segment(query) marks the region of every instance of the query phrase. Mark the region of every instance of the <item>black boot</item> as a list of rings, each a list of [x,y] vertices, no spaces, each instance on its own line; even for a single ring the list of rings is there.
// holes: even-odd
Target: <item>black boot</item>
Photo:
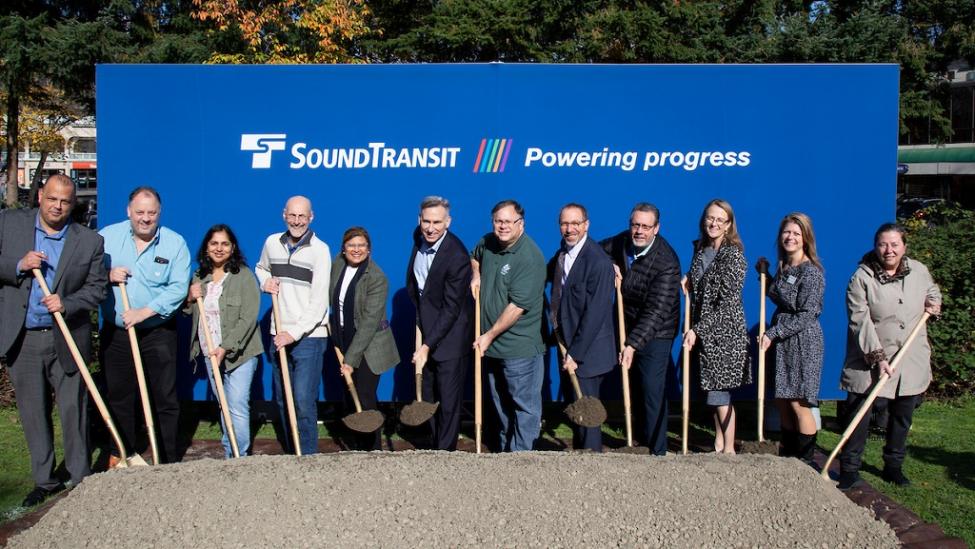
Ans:
[[[797,450],[796,457],[808,465],[814,468],[818,468],[814,460],[814,456],[816,445],[817,434],[808,435],[800,433],[797,433]]]
[[[798,432],[782,429],[781,432],[781,445],[779,455],[781,457],[796,457],[798,443],[797,436]]]
[[[904,475],[900,466],[885,466],[882,473],[882,479],[886,481],[902,487],[910,486],[911,483],[909,479]]]
[[[843,471],[839,476],[837,488],[843,492],[855,487],[862,482],[858,472],[847,472]]]

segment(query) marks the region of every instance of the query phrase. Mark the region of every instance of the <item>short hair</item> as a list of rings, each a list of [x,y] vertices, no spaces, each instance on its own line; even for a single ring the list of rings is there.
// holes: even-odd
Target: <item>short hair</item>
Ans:
[[[655,220],[659,223],[660,221],[660,213],[658,208],[654,204],[647,202],[639,202],[633,206],[630,213],[630,217],[637,212],[650,213],[654,215]]]
[[[900,234],[903,243],[907,246],[907,231],[906,227],[898,223],[892,222],[887,222],[880,226],[875,233],[874,238],[875,247],[881,235],[882,234],[888,232],[895,232]]]
[[[354,226],[347,229],[343,234],[341,247],[343,248],[348,241],[356,237],[363,237],[366,241],[368,249],[371,249],[371,240],[368,231],[364,227],[358,226]]]
[[[148,194],[155,198],[161,206],[161,198],[159,194],[153,187],[149,186],[138,186],[130,192],[128,199],[128,203],[131,203],[138,195],[143,194]]]
[[[491,212],[492,218],[499,210],[509,206],[514,208],[518,216],[524,218],[525,214],[524,209],[520,203],[515,200],[511,199],[506,199],[499,202],[492,208]]]
[[[233,274],[239,274],[241,267],[246,267],[246,261],[240,249],[237,238],[235,234],[228,225],[220,223],[212,226],[206,233],[197,252],[197,261],[199,265],[197,272],[198,276],[202,279],[213,271],[213,265],[208,255],[208,243],[216,232],[224,232],[232,246],[232,249],[226,265],[226,270]]]
[[[57,173],[49,176],[45,181],[42,188],[47,187],[47,185],[53,182],[56,182],[64,185],[71,186],[73,191],[76,191],[76,185],[74,181],[68,176],[61,173]]]
[[[566,204],[560,209],[559,214],[559,221],[561,218],[561,213],[567,209],[572,208],[579,209],[582,213],[584,222],[589,220],[588,213],[587,209],[582,204],[571,202]]]
[[[809,216],[801,212],[793,212],[786,215],[780,223],[779,232],[776,238],[776,243],[779,266],[780,271],[786,260],[786,253],[782,245],[781,236],[787,224],[794,223],[799,227],[803,242],[803,252],[811,263],[822,270],[822,265],[818,256],[812,221]]]
[[[426,209],[441,206],[449,213],[450,209],[450,203],[445,197],[433,195],[423,198],[419,207],[420,212]]]

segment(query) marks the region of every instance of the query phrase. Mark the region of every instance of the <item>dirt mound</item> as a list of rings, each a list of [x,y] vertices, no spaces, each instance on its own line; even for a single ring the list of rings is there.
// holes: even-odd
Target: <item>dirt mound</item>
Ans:
[[[400,414],[400,421],[405,425],[413,427],[418,426],[430,419],[439,407],[439,403],[431,403],[423,401],[415,401],[403,407]]]
[[[756,441],[741,441],[739,444],[739,452],[746,454],[758,454],[779,455],[779,442],[767,440],[762,442]]]
[[[669,456],[664,458],[582,453],[530,453],[495,455],[429,452],[348,453],[307,456],[260,456],[224,461],[207,460],[93,475],[50,510],[36,526],[11,540],[9,547],[319,547],[578,546],[723,547],[897,547],[895,533],[799,462],[766,456]]]

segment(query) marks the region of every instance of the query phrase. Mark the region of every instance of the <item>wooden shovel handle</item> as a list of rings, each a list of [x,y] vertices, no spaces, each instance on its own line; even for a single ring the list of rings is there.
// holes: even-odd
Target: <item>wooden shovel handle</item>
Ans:
[[[415,365],[415,384],[416,400],[417,402],[422,401],[422,370],[425,364],[423,362],[417,361]],[[422,345],[422,334],[419,326],[416,326],[415,333],[415,348],[418,352]]]
[[[109,430],[118,451],[121,463],[126,463],[128,459],[123,442],[106,405],[92,377],[61,312],[54,312],[53,316],[64,337],[81,376],[102,418]],[[45,296],[50,296],[51,292],[39,268],[31,270]]]
[[[766,369],[765,365],[766,353],[762,348],[762,341],[765,333],[766,315],[766,296],[767,270],[759,274],[760,286],[760,313],[758,337],[758,381],[757,394],[758,420],[757,430],[759,443],[764,441],[764,406],[766,387]]]
[[[830,455],[824,465],[820,475],[827,480],[830,465],[848,440],[863,418],[871,409],[873,403],[882,389],[891,377],[888,373],[882,373],[844,432],[839,442]],[[890,363],[890,369],[895,372],[901,361],[906,354],[907,349],[917,336],[922,328],[930,317],[930,313],[924,312]]]
[[[285,400],[285,405],[286,413],[291,431],[293,444],[296,456],[301,456],[300,438],[298,433],[294,400],[286,349],[282,347],[278,349],[279,363]],[[271,294],[272,300],[272,310],[276,331],[280,331],[282,327],[279,304],[277,294]]]
[[[200,297],[195,300],[199,311],[200,324],[203,329],[207,348],[210,353],[211,371],[218,400],[233,455],[236,458],[240,457],[235,430],[233,426],[227,401],[222,378],[220,371],[220,363],[216,361],[213,353],[215,348],[213,342],[208,320],[205,313],[203,297]]]
[[[343,377],[352,398],[357,413],[361,413],[362,409],[355,385],[351,374],[346,372],[342,372]],[[345,363],[343,354],[338,347],[333,347],[338,360],[340,367]]]
[[[153,458],[153,464],[158,465],[160,460],[152,410],[150,403],[143,365],[135,326],[127,328],[136,374],[149,440]],[[119,282],[119,287],[124,311],[129,312],[130,304],[127,293],[126,282]]]
[[[583,399],[583,395],[577,376],[573,370],[572,372],[568,372],[569,377],[577,400]],[[558,348],[561,354],[563,362],[568,355],[567,351],[564,345],[561,341],[558,341]]]
[[[690,397],[690,350],[682,345],[682,450],[682,454],[687,455],[689,451],[688,445],[689,429]],[[691,329],[691,314],[689,293],[685,290],[683,290],[685,304],[684,317],[684,335]]]
[[[475,439],[476,453],[480,455],[482,444],[483,403],[482,372],[482,354],[479,348],[474,350],[474,407]],[[475,331],[475,339],[481,335],[480,296],[479,286],[474,288],[475,309],[474,313]]]
[[[633,447],[632,408],[628,368],[621,366],[622,384],[622,388],[624,408],[624,414],[627,442],[628,447]],[[618,278],[615,283],[616,288],[619,352],[621,355],[625,347],[624,303],[621,288],[621,282]]]

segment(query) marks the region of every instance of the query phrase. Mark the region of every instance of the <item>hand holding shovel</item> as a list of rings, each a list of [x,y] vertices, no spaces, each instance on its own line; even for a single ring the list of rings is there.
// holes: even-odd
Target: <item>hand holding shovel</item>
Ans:
[[[607,419],[607,413],[601,401],[595,397],[583,395],[577,376],[574,371],[567,371],[576,397],[576,401],[566,407],[565,412],[571,421],[580,426],[589,428],[598,427]],[[568,355],[567,351],[562,342],[559,341],[558,346],[564,360]]]
[[[837,445],[827,459],[822,469],[821,476],[825,479],[829,479],[829,468],[832,462],[841,450],[863,418],[872,408],[873,403],[882,389],[891,377],[889,373],[883,372],[847,427]],[[888,369],[894,373],[905,355],[908,348],[915,339],[931,315],[929,312],[924,312],[891,362]]]
[[[371,433],[382,427],[385,418],[382,413],[377,410],[369,410],[363,411],[354,382],[350,373],[342,371],[342,373],[353,401],[356,412],[348,415],[342,418],[343,424],[350,429],[362,433]],[[343,353],[335,346],[335,352],[339,362],[340,367],[345,364]]]
[[[402,408],[400,415],[400,421],[404,424],[413,427],[420,425],[430,419],[439,407],[439,402],[432,403],[424,402],[422,398],[422,371],[425,364],[425,360],[415,360],[415,367],[416,400]],[[416,349],[419,350],[422,345],[422,334],[419,326],[417,326],[415,339],[416,343]]]
[[[85,363],[61,312],[54,312],[53,316],[59,328],[63,335],[82,378],[101,416],[107,427],[119,453],[120,460],[115,468],[125,468],[135,466],[149,466],[138,453],[127,457],[124,445],[103,399]],[[50,296],[51,292],[40,270],[32,269],[33,274],[45,296]]]
[[[152,453],[154,466],[159,464],[159,454],[152,411],[151,409],[143,365],[137,339],[136,328],[133,326],[128,328],[128,332],[136,373],[137,381],[140,393],[144,416]],[[119,287],[124,311],[129,312],[130,306],[125,282],[120,282]]]
[[[220,363],[216,360],[214,352],[214,346],[209,326],[209,323],[205,313],[203,298],[199,296],[196,300],[199,312],[200,323],[205,334],[205,340],[207,348],[210,353],[211,370],[217,395],[233,456],[236,458],[240,457],[235,431],[232,422],[223,384],[222,375],[220,371]]]

